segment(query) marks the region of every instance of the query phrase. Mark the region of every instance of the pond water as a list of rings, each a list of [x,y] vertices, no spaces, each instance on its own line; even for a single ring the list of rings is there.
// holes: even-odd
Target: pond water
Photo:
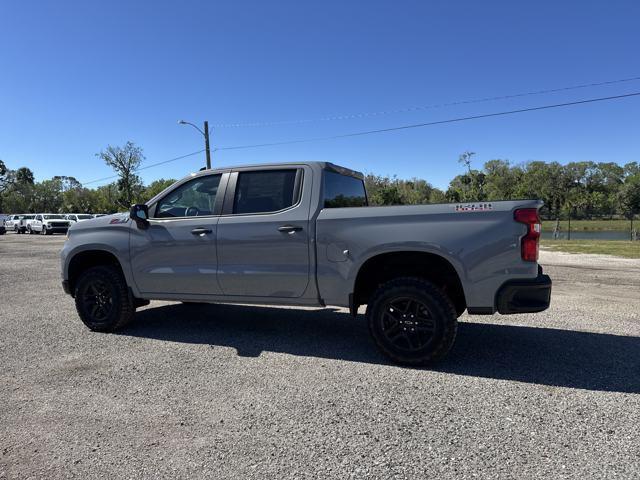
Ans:
[[[630,240],[630,231],[625,231],[604,230],[596,231],[591,231],[571,230],[571,240]],[[542,230],[542,239],[553,239],[553,230]],[[562,229],[559,233],[558,239],[567,239],[567,231]]]

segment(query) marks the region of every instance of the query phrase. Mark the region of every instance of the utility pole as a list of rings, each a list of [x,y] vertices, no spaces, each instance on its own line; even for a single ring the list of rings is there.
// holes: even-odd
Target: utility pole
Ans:
[[[206,159],[206,165],[207,169],[211,169],[210,147],[209,138],[209,132],[208,121],[204,120],[204,135],[205,139]]]
[[[204,136],[205,140],[206,162],[206,169],[211,169],[210,147],[209,138],[209,132],[208,121],[204,121],[204,130],[202,130],[193,123],[182,120],[181,119],[178,123],[182,125],[189,125],[197,130]]]

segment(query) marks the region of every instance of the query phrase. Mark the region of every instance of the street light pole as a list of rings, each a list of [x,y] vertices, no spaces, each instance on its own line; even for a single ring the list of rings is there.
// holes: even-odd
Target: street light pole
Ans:
[[[211,169],[210,145],[209,138],[209,132],[208,121],[204,121],[204,131],[202,130],[193,123],[182,120],[181,119],[178,123],[182,125],[190,125],[200,132],[204,136],[205,140],[206,162],[206,168]]]

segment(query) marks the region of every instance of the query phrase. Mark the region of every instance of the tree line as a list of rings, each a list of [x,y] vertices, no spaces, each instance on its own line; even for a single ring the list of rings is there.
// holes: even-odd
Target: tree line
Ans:
[[[35,183],[33,171],[26,167],[21,167],[16,170],[11,170],[0,159],[0,212],[9,213],[64,212],[87,213],[112,213],[129,210],[130,205],[148,200],[175,182],[175,179],[158,179],[145,186],[136,172],[145,158],[141,148],[128,141],[124,146],[109,147],[95,155],[116,171],[118,178],[115,182],[94,188],[86,188],[73,176],[55,176],[50,179]]]
[[[557,162],[532,161],[521,164],[511,164],[508,160],[498,159],[486,161],[481,169],[474,169],[471,162],[474,152],[464,152],[458,159],[464,172],[452,178],[446,191],[436,188],[426,180],[417,178],[407,179],[369,174],[365,178],[370,203],[374,205],[409,205],[435,203],[507,200],[534,198],[543,200],[545,204],[541,212],[544,218],[551,219],[571,217],[578,219],[628,217],[640,212],[640,163],[632,162],[622,165],[611,162],[573,162],[563,165]],[[127,210],[131,204],[146,201],[173,183],[175,179],[158,179],[145,186],[136,173],[144,160],[143,149],[128,141],[124,146],[110,146],[95,155],[116,172],[118,178],[115,182],[95,188],[87,188],[71,176],[58,176],[35,183],[33,172],[25,166],[12,171],[0,159],[0,212],[10,213],[61,212],[91,212],[110,213]]]
[[[541,213],[544,218],[552,219],[572,217],[577,219],[610,218],[617,216],[629,217],[640,212],[640,163],[630,162],[622,166],[612,162],[573,162],[563,165],[557,162],[533,161],[513,166],[508,160],[498,159],[485,162],[482,169],[474,169],[471,165],[472,152],[464,152],[458,160],[466,170],[452,179],[446,191],[435,188],[423,179],[400,179],[396,177],[367,175],[366,182],[371,203],[378,205],[484,201],[528,199],[542,199],[544,203]]]

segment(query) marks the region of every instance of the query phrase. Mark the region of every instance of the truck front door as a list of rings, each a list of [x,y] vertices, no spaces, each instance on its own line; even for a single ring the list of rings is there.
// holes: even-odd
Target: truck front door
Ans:
[[[158,294],[214,295],[221,293],[217,280],[216,233],[226,180],[229,174],[211,174],[198,176],[183,183],[172,190],[150,208],[149,228],[140,230],[134,223],[131,228],[130,246],[131,262],[134,280],[140,292]]]
[[[218,279],[224,295],[232,296],[270,297],[275,298],[293,298],[302,297],[309,283],[310,271],[310,241],[309,222],[312,182],[312,170],[306,166],[292,167],[287,166],[250,170],[242,170],[231,173],[221,217],[218,226],[217,241],[219,265],[218,270]]]

